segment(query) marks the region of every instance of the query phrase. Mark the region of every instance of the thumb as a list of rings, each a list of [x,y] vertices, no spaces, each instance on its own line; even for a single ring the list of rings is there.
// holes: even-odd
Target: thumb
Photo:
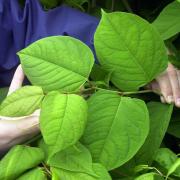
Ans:
[[[12,81],[9,88],[8,95],[12,93],[21,87],[24,79],[24,75],[23,70],[21,65],[19,65],[16,70],[13,77]]]

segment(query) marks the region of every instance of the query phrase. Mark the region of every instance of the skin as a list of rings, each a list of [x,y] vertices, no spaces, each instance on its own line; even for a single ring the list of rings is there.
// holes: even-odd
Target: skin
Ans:
[[[4,151],[16,144],[22,143],[23,142],[31,138],[39,133],[39,118],[40,110],[36,110],[32,115],[23,117],[14,118],[4,117],[0,116],[0,151]],[[147,86],[148,89],[152,89],[155,92],[161,92],[161,95],[162,94],[160,98],[163,103],[173,103],[178,107],[180,107],[180,71],[176,69],[173,65],[169,63],[168,68]],[[10,86],[8,95],[15,91],[22,86],[22,85],[24,78],[24,74],[21,65],[19,65],[15,73],[12,81]]]

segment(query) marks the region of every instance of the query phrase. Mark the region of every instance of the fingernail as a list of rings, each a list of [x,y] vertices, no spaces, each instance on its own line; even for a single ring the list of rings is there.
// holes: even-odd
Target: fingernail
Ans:
[[[162,103],[165,103],[165,100],[163,96],[160,96],[160,99]]]
[[[180,107],[180,98],[179,98],[177,99],[176,100],[176,106]]]
[[[167,97],[167,101],[170,105],[172,103],[174,99],[173,100],[173,96],[169,96]]]

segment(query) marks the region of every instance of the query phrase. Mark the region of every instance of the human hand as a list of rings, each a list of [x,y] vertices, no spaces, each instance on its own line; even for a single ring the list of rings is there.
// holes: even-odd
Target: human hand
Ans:
[[[0,151],[2,151],[6,150],[16,144],[18,144],[23,142],[38,134],[39,132],[39,118],[40,110],[36,110],[32,115],[21,117],[6,117],[0,116]],[[8,95],[15,91],[22,86],[22,85],[24,78],[24,74],[21,65],[19,65],[15,73],[9,89]]]
[[[177,70],[173,65],[169,63],[167,69],[148,85],[148,88],[151,89],[156,92],[158,91],[162,94],[160,98],[163,103],[173,103],[178,107],[180,107],[180,70]]]

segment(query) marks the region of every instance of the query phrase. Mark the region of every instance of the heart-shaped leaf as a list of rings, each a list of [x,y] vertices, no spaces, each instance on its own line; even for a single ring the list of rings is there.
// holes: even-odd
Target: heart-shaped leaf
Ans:
[[[37,85],[42,87],[45,92],[56,90],[60,90],[64,92],[69,92],[74,91],[80,88],[87,80],[94,62],[94,58],[93,54],[88,46],[87,46],[80,41],[74,38],[65,36],[51,36],[53,37],[48,37],[37,41],[26,48],[18,52],[21,62],[23,68],[26,75],[33,85]]]
[[[143,144],[148,134],[149,128],[149,117],[147,108],[144,102],[138,99],[134,99],[127,97],[120,97],[117,93],[106,91],[99,91],[92,96],[88,101],[88,120],[87,124],[82,140],[83,142],[90,151],[95,162],[102,163],[109,171],[120,166],[132,158]]]
[[[87,104],[85,100],[80,96],[72,94],[60,94],[59,92],[53,91],[48,94],[44,99],[42,106],[40,118],[40,126],[41,130],[45,143],[49,146],[50,150],[50,156],[57,152],[75,144],[78,141],[82,134],[84,130],[87,118]]]
[[[166,52],[165,46],[160,36],[155,28],[150,24],[146,21],[136,15],[122,12],[107,13],[103,12],[102,17],[95,34],[95,47],[98,59],[99,59],[100,63],[105,70],[112,72],[111,77],[112,83],[122,90],[127,91],[133,91],[143,86],[152,80],[167,67],[168,60]]]

